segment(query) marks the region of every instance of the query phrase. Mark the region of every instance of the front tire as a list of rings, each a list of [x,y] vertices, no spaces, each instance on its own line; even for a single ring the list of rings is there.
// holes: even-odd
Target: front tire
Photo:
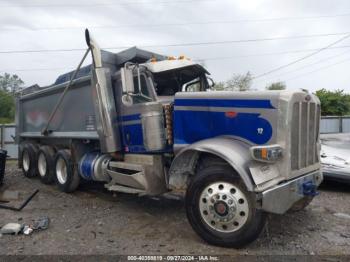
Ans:
[[[56,155],[55,162],[55,176],[56,182],[60,191],[68,193],[75,191],[78,186],[79,186],[80,178],[71,156],[71,154],[69,150],[59,150]]]
[[[263,211],[256,208],[256,204],[255,195],[247,190],[241,180],[230,166],[226,165],[214,165],[216,166],[205,167],[198,171],[187,190],[186,199],[186,211],[189,222],[197,234],[210,244],[226,247],[242,247],[254,241],[260,234],[265,224],[266,219],[266,215]]]

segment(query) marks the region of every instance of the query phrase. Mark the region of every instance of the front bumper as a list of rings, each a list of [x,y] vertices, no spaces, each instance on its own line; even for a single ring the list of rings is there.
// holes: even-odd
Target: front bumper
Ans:
[[[267,212],[279,214],[282,214],[289,210],[293,205],[295,203],[305,197],[310,195],[310,192],[305,189],[306,186],[314,186],[315,188],[319,186],[323,179],[323,176],[320,170],[317,170],[297,178],[285,182],[263,192],[262,193],[262,209]]]

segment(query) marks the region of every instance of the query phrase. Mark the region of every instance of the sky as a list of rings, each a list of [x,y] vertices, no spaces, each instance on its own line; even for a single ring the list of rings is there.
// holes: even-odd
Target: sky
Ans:
[[[78,65],[86,47],[84,36],[84,28],[88,28],[102,48],[129,47],[135,46],[165,55],[183,55],[203,62],[215,81],[224,81],[236,74],[244,74],[249,71],[254,76],[253,89],[264,89],[268,84],[278,81],[284,81],[288,89],[304,88],[313,91],[323,88],[331,90],[340,89],[350,93],[350,37],[346,38],[350,32],[350,1],[346,0],[178,0],[75,0],[0,0],[0,74],[6,72],[19,75],[27,86],[37,83],[42,86],[52,84],[59,74],[72,70]],[[71,51],[40,52],[40,50],[64,50],[79,49]],[[107,49],[115,53],[124,49]],[[90,57],[86,63],[91,63]]]

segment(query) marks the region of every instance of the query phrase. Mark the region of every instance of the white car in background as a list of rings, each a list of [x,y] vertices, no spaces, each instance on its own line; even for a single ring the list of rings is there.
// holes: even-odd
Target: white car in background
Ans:
[[[335,180],[341,182],[345,182],[350,183],[350,133],[343,133],[339,134],[322,134],[320,138],[321,138],[321,156],[322,170],[325,180]]]

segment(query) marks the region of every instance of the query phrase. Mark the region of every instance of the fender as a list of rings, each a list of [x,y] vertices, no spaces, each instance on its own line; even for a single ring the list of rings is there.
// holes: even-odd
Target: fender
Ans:
[[[249,145],[231,137],[223,136],[202,140],[192,144],[182,149],[176,156],[170,167],[169,174],[169,189],[182,190],[186,188],[188,184],[188,179],[190,175],[194,175],[196,164],[199,157],[200,153],[209,153],[217,156],[229,163],[238,174],[239,175],[249,191],[253,191],[255,186],[251,177],[248,166],[249,163],[252,159],[249,149]]]

